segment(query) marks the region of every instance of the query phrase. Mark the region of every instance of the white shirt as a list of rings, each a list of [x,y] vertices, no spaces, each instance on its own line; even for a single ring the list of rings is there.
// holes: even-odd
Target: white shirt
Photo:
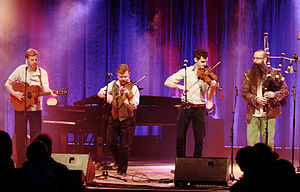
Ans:
[[[132,104],[135,104],[135,106],[138,106],[140,98],[140,94],[137,86],[135,84],[132,88],[132,90],[131,90],[134,96],[130,101]],[[108,94],[110,94],[111,96],[112,90],[112,88],[115,81],[116,83],[120,88],[121,85],[119,81],[120,80],[115,80],[111,82],[108,85]],[[103,91],[105,94],[106,87],[106,86],[100,89],[101,93]]]
[[[198,69],[195,63],[193,66],[191,66],[187,67],[187,90],[188,88],[187,97],[188,103],[195,104],[205,104],[206,102],[206,93],[210,94],[210,90],[211,90],[209,85],[203,81],[198,79],[198,73],[197,75]],[[175,83],[179,83],[180,81],[184,80],[185,74],[185,69],[183,68],[169,77],[167,79]],[[185,97],[182,93],[181,100],[184,101]]]
[[[46,71],[43,69],[39,67],[38,67],[36,71],[35,72],[31,71],[28,68],[27,73],[27,79],[26,83],[30,85],[36,85],[40,86],[41,84],[39,76],[40,74],[41,76],[43,90],[47,92],[50,92],[51,90],[49,87],[48,75]],[[24,64],[16,68],[12,74],[10,75],[8,79],[12,82],[18,82],[25,83],[25,77],[26,65]],[[29,108],[28,111],[35,111],[42,110],[42,98],[44,97],[40,96],[42,97],[38,97],[38,102]],[[41,72],[41,74],[40,73],[39,69],[38,68],[40,68]]]
[[[253,115],[255,117],[262,117],[266,116],[266,114],[263,109],[263,107],[264,106],[260,105],[255,109],[255,111]],[[262,91],[262,81],[258,84],[257,91],[257,97],[261,97],[263,96]]]

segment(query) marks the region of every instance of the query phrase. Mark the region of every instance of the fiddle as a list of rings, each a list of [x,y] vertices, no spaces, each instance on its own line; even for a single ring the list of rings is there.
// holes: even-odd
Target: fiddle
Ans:
[[[130,103],[130,100],[133,99],[134,95],[132,92],[132,90],[133,86],[147,76],[145,74],[144,76],[135,82],[128,82],[123,85],[119,88],[119,91],[124,101],[125,106],[132,111],[137,107],[134,104]]]
[[[212,72],[213,69],[221,63],[219,62],[212,68],[211,68],[207,66],[206,66],[203,68],[199,68],[197,72],[198,77],[205,82],[210,85],[212,81],[217,81],[217,76],[213,73]],[[219,83],[216,83],[216,86],[219,90],[221,92],[220,97],[223,98],[224,98],[224,94],[222,92],[222,88]]]
[[[133,92],[132,94],[132,89],[134,85],[134,83],[132,82],[127,82],[126,84],[122,85],[119,89],[120,94],[122,97],[124,101],[124,105],[129,109],[132,111],[136,108],[135,105],[130,102],[130,101],[134,96]]]
[[[133,92],[132,94],[132,89],[134,85],[134,83],[132,82],[127,82],[126,84],[122,85],[119,89],[120,93],[125,101],[126,99],[131,100],[134,96]]]
[[[202,80],[208,84],[211,84],[211,81],[215,80],[215,81],[217,80],[217,76],[213,73],[212,74],[212,69],[206,66],[203,68],[199,68],[197,72],[198,77]]]

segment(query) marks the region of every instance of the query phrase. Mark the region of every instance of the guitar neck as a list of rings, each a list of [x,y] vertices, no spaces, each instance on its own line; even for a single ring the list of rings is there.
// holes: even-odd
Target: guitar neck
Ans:
[[[51,92],[40,92],[39,91],[38,96],[42,96],[51,95]]]

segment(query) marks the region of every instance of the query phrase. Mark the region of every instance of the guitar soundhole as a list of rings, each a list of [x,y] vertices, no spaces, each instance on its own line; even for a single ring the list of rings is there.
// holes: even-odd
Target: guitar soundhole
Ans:
[[[27,98],[31,99],[32,98],[32,94],[33,93],[29,92],[26,94],[28,95]]]

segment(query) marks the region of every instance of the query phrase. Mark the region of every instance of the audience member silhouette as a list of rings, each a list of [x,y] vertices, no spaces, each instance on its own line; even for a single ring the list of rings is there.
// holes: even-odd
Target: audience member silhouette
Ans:
[[[297,177],[294,166],[288,161],[284,159],[280,159],[276,161],[276,162],[274,170],[276,170],[276,179],[274,183],[281,183],[280,187],[279,185],[281,191],[285,191],[288,192],[293,191],[297,191],[298,186],[296,186],[300,183],[299,178],[300,177]]]
[[[280,156],[276,153],[272,151],[271,147],[263,143],[258,143],[253,146],[257,151],[260,159],[260,164],[263,164],[260,166],[273,166],[276,161],[279,157]]]
[[[234,192],[255,191],[257,187],[256,186],[252,184],[257,182],[256,176],[257,172],[256,167],[258,163],[257,161],[258,159],[258,154],[256,150],[251,146],[247,146],[247,147],[242,148],[237,152],[236,157],[236,161],[240,168],[240,169],[243,173],[243,177],[232,186],[231,187],[229,191]]]
[[[263,143],[258,143],[253,146],[248,146],[241,149],[237,152],[236,157],[236,161],[240,168],[243,173],[243,177],[230,187],[230,192],[249,192],[247,191],[263,192],[267,191],[278,192],[293,191],[296,189],[295,186],[296,181],[299,177],[295,173],[295,169],[291,163],[287,160],[279,159],[279,155],[273,152],[270,147]]]
[[[28,179],[29,183],[30,191],[41,191],[58,192],[59,188],[57,180],[53,172],[49,171],[48,166],[48,157],[47,148],[45,144],[43,142],[39,141],[32,141],[34,142],[30,143],[27,149],[26,155],[28,159],[28,161],[24,162],[21,168],[20,169]]]
[[[52,151],[52,141],[51,137],[47,134],[41,134],[34,138],[33,142],[29,144],[27,148],[26,155],[28,159],[26,162],[24,162],[21,168],[15,168],[13,160],[11,159],[12,153],[12,143],[11,139],[7,133],[0,130],[0,191],[31,191],[35,192],[39,191],[48,192],[76,192],[83,191],[83,187],[82,183],[73,181],[70,172],[66,166],[62,164],[57,162],[51,157]]]
[[[15,175],[15,169],[13,160],[11,159],[12,153],[12,142],[10,137],[8,133],[5,132],[0,130],[0,189],[4,189],[5,187],[9,187],[9,185],[11,185]]]
[[[267,189],[274,188],[274,190],[278,190],[278,186],[274,185],[274,181],[275,181],[277,177],[275,168],[276,160],[278,159],[279,155],[276,153],[272,152],[272,148],[267,145],[263,143],[258,143],[253,146],[256,151],[258,152],[258,157],[257,172],[259,179],[264,182],[261,182],[261,184]]]
[[[52,151],[52,139],[49,134],[43,133],[36,136],[33,141],[40,141],[46,144],[48,151],[47,150],[48,165],[48,169],[56,176],[60,189],[61,192],[74,192],[79,191],[81,190],[83,186],[79,183],[73,181],[69,170],[66,166],[56,161],[51,157]]]

